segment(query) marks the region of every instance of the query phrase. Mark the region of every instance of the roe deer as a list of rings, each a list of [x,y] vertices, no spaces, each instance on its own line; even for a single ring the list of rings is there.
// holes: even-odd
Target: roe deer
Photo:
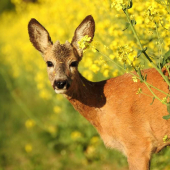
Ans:
[[[28,25],[29,36],[32,43],[37,50],[40,51],[47,65],[47,69],[50,82],[56,93],[61,93],[68,99],[75,109],[87,119],[97,130],[103,140],[106,147],[115,148],[122,152],[127,158],[130,170],[149,170],[149,165],[152,153],[158,152],[167,145],[170,145],[168,140],[165,144],[162,139],[166,134],[170,139],[170,120],[165,120],[161,117],[168,114],[166,106],[156,99],[152,105],[150,105],[152,99],[147,96],[141,94],[135,95],[139,88],[142,88],[142,91],[148,94],[151,94],[144,83],[139,82],[133,83],[131,74],[127,74],[99,82],[93,82],[89,81],[80,74],[77,67],[83,55],[83,50],[79,47],[78,43],[83,36],[88,35],[92,39],[88,42],[91,42],[93,38],[95,30],[95,23],[93,17],[88,15],[76,29],[71,44],[67,40],[64,44],[60,44],[58,40],[53,44],[49,34],[45,28],[35,19],[31,19]],[[155,69],[147,69],[143,71],[147,75],[147,79],[149,83],[154,85],[168,93],[168,87],[161,77]],[[156,94],[163,98],[161,93],[153,89]]]

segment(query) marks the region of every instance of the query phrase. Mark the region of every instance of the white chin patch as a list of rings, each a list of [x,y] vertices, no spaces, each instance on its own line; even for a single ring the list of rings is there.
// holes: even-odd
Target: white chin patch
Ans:
[[[55,93],[60,94],[65,94],[67,90],[63,90],[59,89],[61,90],[55,89]]]

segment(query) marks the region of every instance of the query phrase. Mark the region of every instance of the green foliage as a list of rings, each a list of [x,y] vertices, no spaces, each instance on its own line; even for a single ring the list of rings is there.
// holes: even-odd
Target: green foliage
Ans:
[[[162,59],[161,65],[162,69],[166,64],[170,62],[170,50],[168,51],[164,54],[164,55]]]
[[[12,4],[10,0],[1,0],[0,3],[0,14],[4,12],[5,11],[14,9],[14,5]]]

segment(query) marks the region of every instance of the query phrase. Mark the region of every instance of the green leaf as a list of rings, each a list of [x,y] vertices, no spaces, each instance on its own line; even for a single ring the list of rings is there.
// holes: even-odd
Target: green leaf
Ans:
[[[167,120],[170,119],[170,113],[169,115],[163,116],[163,119]]]
[[[145,47],[142,52],[145,52],[147,49],[147,47]]]
[[[126,23],[125,27],[126,28],[121,31],[125,31],[127,28],[128,30],[128,28],[130,24],[128,23]]]
[[[124,29],[121,31],[125,31],[127,28],[128,30],[128,28],[130,24],[130,23],[127,22]],[[131,20],[131,22],[133,26],[136,25],[136,21],[135,20]]]
[[[168,103],[167,104],[167,110],[170,115],[170,102]]]
[[[153,99],[151,103],[149,104],[152,105],[155,99],[155,97],[153,97]]]
[[[132,0],[129,0],[129,4],[127,8],[129,9],[132,8],[133,4]]]
[[[131,22],[133,26],[136,25],[136,21],[135,20],[131,20]]]
[[[163,116],[163,119],[167,119],[166,120],[170,119],[170,102],[168,103],[167,104],[167,110],[169,114],[165,116]]]
[[[146,47],[142,50],[138,50],[137,57],[138,58],[141,54],[147,50],[147,47]]]
[[[142,51],[140,50],[138,50],[137,57],[138,58],[142,53]]]
[[[166,65],[166,64],[170,62],[170,50],[168,51],[164,54],[163,59],[161,64],[161,68]]]
[[[144,80],[147,81],[147,73],[144,77]]]
[[[141,72],[140,68],[139,67],[137,72],[141,80],[142,83],[144,79],[144,78]]]

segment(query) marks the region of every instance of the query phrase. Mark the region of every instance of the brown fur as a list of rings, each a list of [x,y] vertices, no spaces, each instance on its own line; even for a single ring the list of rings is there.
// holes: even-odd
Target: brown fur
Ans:
[[[61,58],[68,57],[71,53],[71,45],[65,44],[61,44],[57,41],[54,45],[54,49],[53,50],[54,54],[57,58]]]
[[[82,55],[82,49],[79,48],[77,43],[84,35],[88,35],[93,38],[95,25],[92,16],[87,16],[82,22],[76,30],[71,45],[67,41],[63,46],[58,43],[53,45],[50,43],[48,36],[50,34],[44,32],[45,28],[40,25],[36,25],[36,28],[40,34],[36,35],[38,33],[34,29],[35,20],[29,22],[29,29],[30,39],[34,46],[40,51],[41,51],[45,61],[50,61],[53,63],[53,67],[48,67],[48,73],[50,81],[56,92],[57,93],[63,93],[77,111],[78,111],[96,128],[107,147],[117,149],[127,156],[130,170],[149,170],[149,164],[152,153],[159,152],[161,149],[170,144],[170,142],[164,143],[163,138],[166,134],[170,139],[170,120],[165,120],[161,117],[168,114],[166,106],[157,100],[156,99],[151,106],[152,98],[149,97],[142,94],[136,94],[136,93],[140,87],[144,93],[152,95],[144,83],[139,82],[133,83],[131,74],[125,74],[121,76],[100,82],[91,82],[87,80],[78,72],[77,68],[74,64],[75,61],[80,62]],[[155,69],[148,69],[143,71],[147,75],[147,79],[149,83],[168,93],[168,87],[161,77]],[[151,90],[162,99],[165,96],[154,89]],[[39,40],[47,41],[45,42],[39,42]],[[38,40],[34,38],[38,36]],[[63,86],[63,82],[67,84]],[[39,35],[45,36],[45,38],[40,36]]]

